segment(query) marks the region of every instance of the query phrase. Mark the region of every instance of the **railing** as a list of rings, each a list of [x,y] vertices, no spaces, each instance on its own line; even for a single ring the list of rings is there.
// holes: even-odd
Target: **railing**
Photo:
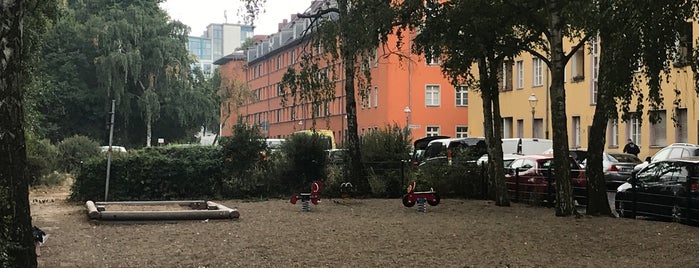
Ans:
[[[634,218],[638,215],[661,218],[679,221],[685,221],[691,224],[699,224],[699,204],[695,204],[694,200],[699,199],[699,194],[696,189],[692,189],[692,183],[696,184],[697,179],[689,179],[682,185],[684,193],[682,195],[680,191],[672,191],[672,194],[652,193],[638,191],[639,184],[632,180],[631,182],[632,188],[626,193],[630,195],[630,200],[617,200],[617,203],[621,203],[625,208],[630,207],[631,214],[630,217]],[[638,207],[644,207],[643,212],[639,214]],[[640,200],[652,200],[656,202],[644,202]]]
[[[506,179],[506,183],[511,199],[515,202],[522,202],[534,205],[543,205],[551,207],[555,204],[556,197],[555,180],[555,174],[550,167],[525,178],[528,178],[525,182],[520,175],[520,169],[506,169],[511,175]],[[576,185],[572,181],[576,178],[571,178],[571,181],[574,199],[580,207],[587,204],[587,187]],[[570,170],[573,172],[586,172],[583,170]]]

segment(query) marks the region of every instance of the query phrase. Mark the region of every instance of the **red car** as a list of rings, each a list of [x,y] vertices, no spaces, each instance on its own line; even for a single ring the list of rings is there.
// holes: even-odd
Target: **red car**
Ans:
[[[513,161],[506,169],[506,183],[511,198],[515,200],[528,200],[532,202],[537,203],[544,201],[553,202],[555,199],[555,183],[554,176],[547,176],[555,172],[553,170],[553,155],[527,155]],[[587,187],[587,181],[584,170],[571,156],[570,159],[571,180],[576,201],[580,204],[586,204],[587,196],[586,185]]]

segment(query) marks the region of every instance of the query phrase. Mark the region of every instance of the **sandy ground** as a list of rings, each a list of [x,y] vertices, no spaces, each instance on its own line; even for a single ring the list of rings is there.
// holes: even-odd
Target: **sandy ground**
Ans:
[[[668,222],[611,218],[571,217],[555,217],[552,209],[515,204],[511,207],[496,207],[489,201],[448,199],[421,214],[414,208],[404,208],[398,199],[335,200],[325,199],[310,212],[301,212],[301,204],[291,205],[288,200],[249,202],[237,200],[216,201],[222,204],[239,210],[241,217],[237,220],[188,221],[140,224],[108,223],[88,220],[84,205],[66,202],[67,188],[35,189],[30,196],[33,223],[50,235],[42,249],[42,256],[38,258],[39,267],[421,267],[699,267],[699,228]]]

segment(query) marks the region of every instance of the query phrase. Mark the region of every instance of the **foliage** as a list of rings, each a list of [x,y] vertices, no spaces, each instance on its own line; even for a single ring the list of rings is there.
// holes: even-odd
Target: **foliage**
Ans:
[[[376,197],[399,197],[402,193],[404,187],[408,184],[404,180],[406,164],[409,158],[410,132],[406,129],[401,129],[396,123],[392,126],[388,125],[381,130],[369,133],[362,137],[362,154],[364,165],[367,169],[368,179],[372,195]]]
[[[87,159],[94,157],[100,154],[99,144],[95,141],[85,136],[75,135],[64,140],[57,145],[58,162],[61,168],[61,170],[70,173],[75,173]]]
[[[62,12],[60,20],[51,28],[41,52],[42,60],[38,65],[42,79],[30,96],[40,114],[36,117],[41,127],[39,133],[47,135],[54,142],[76,134],[84,135],[106,143],[108,138],[108,122],[111,100],[117,100],[114,140],[116,144],[137,147],[145,145],[156,138],[164,138],[168,141],[184,140],[200,129],[203,124],[213,125],[210,120],[217,112],[214,81],[190,69],[191,59],[185,46],[188,32],[185,25],[175,21],[168,22],[168,15],[158,7],[157,1],[68,1]]]
[[[30,138],[27,141],[27,154],[28,176],[30,181],[30,185],[44,184],[42,178],[47,175],[51,174],[55,171],[59,169],[58,162],[59,157],[57,147],[54,145],[47,139],[38,140]]]
[[[233,127],[233,135],[230,137],[222,137],[219,143],[222,148],[222,152],[225,159],[223,169],[227,176],[223,181],[223,185],[222,190],[224,195],[230,191],[239,195],[248,195],[256,191],[256,187],[267,184],[262,181],[262,174],[268,164],[269,159],[267,156],[267,145],[258,126],[254,125],[250,126],[242,122],[240,122]]]
[[[124,154],[114,154],[110,171],[109,200],[165,200],[213,198],[217,191],[215,187],[220,186],[220,181],[223,176],[223,157],[221,148],[212,146],[166,146],[162,147],[151,147],[138,150],[132,150]],[[72,186],[71,199],[79,201],[104,199],[107,157],[91,158],[85,163],[76,177]]]
[[[289,161],[286,171],[282,180],[282,185],[288,189],[299,191],[309,189],[312,182],[318,180],[325,181],[326,175],[327,152],[325,150],[325,141],[323,137],[315,132],[311,135],[303,133],[298,133],[290,136],[282,146],[280,151]]]

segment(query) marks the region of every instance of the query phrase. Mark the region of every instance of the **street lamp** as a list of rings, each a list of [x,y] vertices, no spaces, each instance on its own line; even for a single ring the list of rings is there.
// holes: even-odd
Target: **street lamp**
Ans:
[[[410,110],[409,106],[406,106],[403,111],[406,115],[406,129],[409,129],[409,116],[411,112],[411,108]]]
[[[529,96],[528,101],[531,108],[532,118],[532,136],[534,139],[535,135],[535,108],[538,101],[538,100],[534,93],[533,93]]]

